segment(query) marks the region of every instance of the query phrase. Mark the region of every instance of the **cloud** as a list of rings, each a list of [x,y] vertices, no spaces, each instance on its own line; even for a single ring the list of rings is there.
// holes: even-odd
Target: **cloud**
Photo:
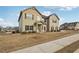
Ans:
[[[74,9],[78,7],[76,6],[62,6],[58,9],[60,10],[63,11],[61,10],[65,10],[69,11]]]
[[[51,11],[44,11],[42,14],[47,16],[51,14]]]
[[[0,26],[5,26],[6,24],[6,23],[3,18],[0,18]]]
[[[1,17],[0,19],[1,23],[3,20]]]
[[[3,18],[0,18],[0,26],[4,27],[9,26],[14,26],[12,22],[4,20]]]
[[[56,10],[56,9],[60,11],[68,11],[72,10],[76,8],[78,8],[78,6],[45,6],[45,8],[47,8],[51,10]]]

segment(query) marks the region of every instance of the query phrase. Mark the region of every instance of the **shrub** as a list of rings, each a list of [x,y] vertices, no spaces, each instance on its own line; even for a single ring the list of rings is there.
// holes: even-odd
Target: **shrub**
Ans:
[[[36,33],[34,30],[32,33]]]
[[[17,32],[13,31],[12,31],[13,34]]]

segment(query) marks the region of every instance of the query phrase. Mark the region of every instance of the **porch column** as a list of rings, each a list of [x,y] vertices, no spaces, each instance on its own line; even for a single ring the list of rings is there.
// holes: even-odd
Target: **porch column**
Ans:
[[[36,24],[36,31],[39,32],[38,29],[38,24]]]

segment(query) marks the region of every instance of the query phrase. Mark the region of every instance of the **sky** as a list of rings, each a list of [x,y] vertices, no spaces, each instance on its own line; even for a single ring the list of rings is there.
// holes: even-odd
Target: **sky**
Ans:
[[[44,15],[48,15],[47,16],[54,13],[57,14],[60,19],[60,25],[67,22],[75,22],[79,21],[79,7],[77,6],[36,6],[36,7],[39,11],[40,12]],[[7,26],[14,26],[12,27],[17,26],[18,26],[18,18],[21,10],[22,10],[32,7],[30,6],[0,6],[0,26],[6,27]]]

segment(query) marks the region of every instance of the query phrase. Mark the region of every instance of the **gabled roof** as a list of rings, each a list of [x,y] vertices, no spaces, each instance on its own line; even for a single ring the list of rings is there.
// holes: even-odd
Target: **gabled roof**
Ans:
[[[43,17],[45,16],[41,14],[35,7],[31,7],[31,8],[26,9],[20,12],[20,15],[18,21],[19,21],[21,16],[23,12],[29,10],[29,9],[33,9],[37,11],[39,14],[40,15]]]
[[[24,11],[31,9],[33,9],[37,11],[41,16],[42,14],[35,8],[37,7],[32,6],[34,7],[31,7],[27,9],[23,10]]]
[[[54,13],[50,15],[49,16],[49,17],[53,15],[57,17],[59,21],[61,19],[57,16],[58,15]]]
[[[19,21],[21,16],[23,12],[27,10],[32,9],[36,10],[39,14],[40,16],[41,14],[41,17],[45,19],[45,20],[49,18],[50,16],[55,15],[58,19],[59,21],[59,17],[54,13],[48,16],[42,15],[35,7],[31,7],[31,8],[26,9],[20,12],[20,15],[18,21]]]
[[[18,21],[20,20],[22,13],[22,11],[21,11],[19,16]]]

